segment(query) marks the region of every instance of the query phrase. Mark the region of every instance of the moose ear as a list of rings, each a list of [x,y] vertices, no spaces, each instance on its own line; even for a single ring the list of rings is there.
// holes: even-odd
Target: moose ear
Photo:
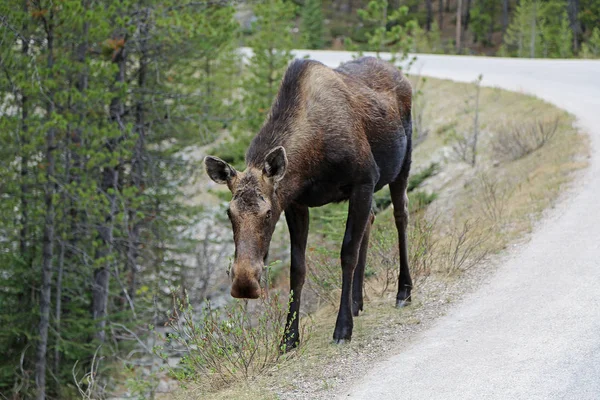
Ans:
[[[236,176],[236,170],[227,163],[219,158],[211,156],[207,156],[204,160],[205,165],[207,173],[212,180],[217,183],[221,184],[225,184],[230,182],[232,178]]]
[[[276,183],[280,181],[284,177],[287,167],[288,162],[285,149],[280,145],[272,150],[266,155],[265,159],[265,163],[264,167],[263,172],[266,176],[272,179]]]

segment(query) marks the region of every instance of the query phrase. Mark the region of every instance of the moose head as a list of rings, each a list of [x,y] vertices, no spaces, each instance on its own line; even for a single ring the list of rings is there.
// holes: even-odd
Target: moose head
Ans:
[[[260,294],[260,278],[267,256],[272,235],[282,211],[282,207],[277,195],[278,184],[284,177],[288,163],[285,150],[282,146],[278,146],[267,153],[263,165],[255,166],[251,165],[243,172],[238,171],[226,162],[216,157],[208,156],[204,160],[207,173],[214,182],[221,184],[227,184],[232,196],[227,213],[232,225],[235,248],[235,257],[231,272],[232,284],[231,295],[236,298],[244,298],[257,299]]]

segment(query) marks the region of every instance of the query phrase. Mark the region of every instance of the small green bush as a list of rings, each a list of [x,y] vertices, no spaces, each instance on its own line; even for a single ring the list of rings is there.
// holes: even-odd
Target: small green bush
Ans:
[[[168,335],[166,345],[183,349],[184,356],[177,367],[170,369],[171,376],[181,381],[195,381],[202,379],[212,390],[243,379],[254,377],[275,366],[285,356],[282,351],[281,342],[286,328],[287,302],[281,302],[278,294],[259,299],[257,307],[253,310],[249,310],[247,301],[235,300],[222,308],[216,309],[207,300],[198,318],[191,305],[175,298],[174,314],[170,325],[173,332]]]
[[[407,191],[410,192],[414,190],[418,187],[427,179],[435,175],[439,170],[439,163],[433,162],[427,167],[418,173],[414,173],[410,175],[408,184]]]
[[[420,211],[424,209],[438,197],[437,193],[434,192],[430,193],[423,191],[414,191],[409,194],[409,210],[411,214]]]

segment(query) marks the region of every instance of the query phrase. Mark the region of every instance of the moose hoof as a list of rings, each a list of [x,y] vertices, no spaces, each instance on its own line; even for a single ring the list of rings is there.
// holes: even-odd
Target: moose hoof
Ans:
[[[298,335],[291,334],[291,335],[283,339],[280,346],[280,354],[284,354],[289,352],[293,350],[299,346],[299,342],[300,342]]]
[[[352,338],[346,338],[336,339],[334,338],[332,342],[334,344],[338,345],[342,345],[346,343],[350,343],[351,339]]]
[[[352,328],[343,328],[339,330],[336,329],[334,332],[333,339],[333,343],[337,344],[341,344],[352,341],[351,340],[352,332]]]
[[[410,299],[411,298],[403,300],[399,299],[396,302],[396,308],[403,308],[410,305],[411,301]]]
[[[280,350],[280,354],[283,354],[288,353],[293,350],[297,348],[299,344],[299,341],[294,341],[292,342],[286,342],[281,344]]]

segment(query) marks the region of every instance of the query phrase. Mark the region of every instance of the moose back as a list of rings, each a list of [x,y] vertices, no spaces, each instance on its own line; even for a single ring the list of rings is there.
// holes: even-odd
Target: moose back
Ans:
[[[290,305],[284,342],[286,350],[295,347],[299,341],[298,319],[301,295],[306,273],[305,253],[309,226],[309,208],[349,200],[347,221],[341,251],[342,287],[339,311],[333,336],[335,342],[340,343],[351,339],[354,318],[363,308],[363,281],[370,228],[374,219],[372,208],[373,193],[389,184],[399,241],[400,264],[396,306],[401,307],[411,301],[412,280],[409,273],[406,230],[408,215],[407,183],[411,161],[411,85],[398,69],[386,62],[370,57],[363,57],[332,69],[314,60],[294,60],[288,68],[266,121],[251,143],[246,154],[246,170],[238,171],[221,159],[211,156],[205,157],[205,167],[212,181],[227,185],[232,194],[228,215],[232,225],[235,245],[235,257],[231,272],[232,283],[231,296],[238,298],[258,298],[261,292],[259,283],[276,223],[283,211],[289,228],[291,246]]]

